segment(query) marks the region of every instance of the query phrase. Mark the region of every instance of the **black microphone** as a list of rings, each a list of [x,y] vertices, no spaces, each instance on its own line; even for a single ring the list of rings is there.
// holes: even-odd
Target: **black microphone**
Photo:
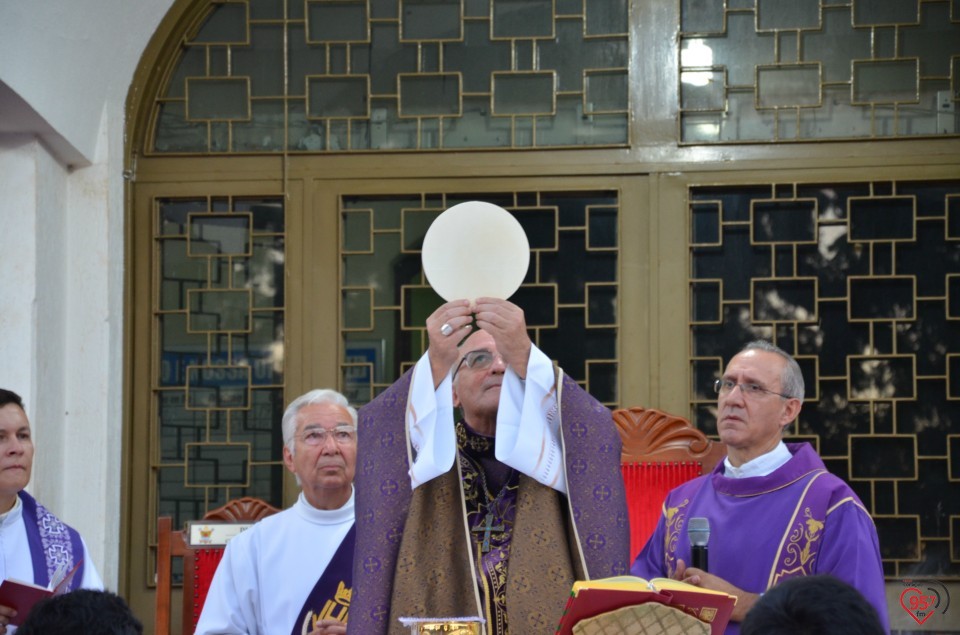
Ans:
[[[708,571],[708,544],[710,533],[709,522],[707,518],[697,517],[689,518],[688,527],[688,536],[691,546],[692,557],[690,566],[700,569],[704,571]]]

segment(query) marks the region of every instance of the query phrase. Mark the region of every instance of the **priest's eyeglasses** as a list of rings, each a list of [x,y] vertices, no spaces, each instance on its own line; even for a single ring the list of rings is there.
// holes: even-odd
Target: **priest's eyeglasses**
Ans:
[[[490,367],[496,359],[504,360],[500,354],[495,355],[486,349],[478,349],[465,354],[458,365],[452,377],[455,378],[460,369],[465,365],[472,370],[484,370]]]
[[[332,437],[337,445],[348,445],[356,442],[356,427],[347,425],[341,425],[328,430],[321,427],[317,427],[309,428],[299,436],[300,440],[305,444],[311,446],[325,445],[328,437]]]
[[[756,383],[738,383],[728,379],[718,379],[713,384],[714,390],[717,394],[725,396],[731,394],[734,389],[739,386],[743,395],[749,398],[756,398],[768,394],[775,395],[785,399],[792,399],[794,397],[767,389]]]

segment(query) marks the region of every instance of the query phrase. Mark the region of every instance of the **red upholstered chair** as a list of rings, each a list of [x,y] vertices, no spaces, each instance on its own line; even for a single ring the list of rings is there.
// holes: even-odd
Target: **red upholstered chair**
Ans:
[[[623,445],[621,463],[625,484],[631,536],[631,561],[635,558],[653,532],[661,514],[662,506],[668,492],[682,483],[711,470],[726,456],[726,448],[722,442],[710,440],[686,419],[657,410],[636,407],[613,411],[613,418],[619,430]]]
[[[210,536],[212,527],[219,527],[218,534],[234,534],[253,523],[280,510],[257,498],[245,497],[229,502],[225,505],[207,513],[201,521],[191,523],[186,530],[173,530],[171,517],[158,517],[157,579],[155,623],[155,635],[171,635],[172,581],[172,559],[179,557],[183,558],[183,600],[181,634],[190,634],[194,632],[211,581],[224,550],[225,542]]]

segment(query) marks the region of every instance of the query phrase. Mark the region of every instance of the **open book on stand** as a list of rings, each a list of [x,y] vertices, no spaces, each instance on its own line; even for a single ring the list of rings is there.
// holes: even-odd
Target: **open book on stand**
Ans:
[[[43,599],[64,593],[69,587],[71,581],[81,565],[82,559],[67,573],[64,566],[54,573],[49,587],[43,587],[29,582],[8,578],[0,582],[0,605],[11,607],[17,611],[17,615],[10,620],[10,624],[19,626],[27,616],[34,605]]]
[[[595,580],[575,582],[555,635],[572,635],[574,625],[582,620],[627,607],[652,602],[678,609],[709,625],[711,635],[722,635],[730,618],[736,602],[736,597],[722,592],[706,589],[668,578],[657,578],[650,581],[629,575]]]

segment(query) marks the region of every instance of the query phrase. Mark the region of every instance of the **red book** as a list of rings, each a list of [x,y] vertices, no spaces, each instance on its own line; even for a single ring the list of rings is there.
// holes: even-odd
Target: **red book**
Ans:
[[[730,618],[737,598],[725,593],[702,588],[671,579],[659,578],[649,581],[630,575],[596,580],[575,582],[555,635],[571,635],[574,624],[581,620],[628,606],[655,602],[681,610],[708,624],[712,635],[722,635]]]
[[[36,603],[43,599],[64,593],[69,586],[70,581],[78,570],[82,561],[79,561],[74,567],[63,579],[52,588],[44,587],[28,582],[9,578],[0,582],[0,605],[11,607],[17,611],[17,615],[10,620],[10,624],[18,626],[25,620],[30,611]]]

